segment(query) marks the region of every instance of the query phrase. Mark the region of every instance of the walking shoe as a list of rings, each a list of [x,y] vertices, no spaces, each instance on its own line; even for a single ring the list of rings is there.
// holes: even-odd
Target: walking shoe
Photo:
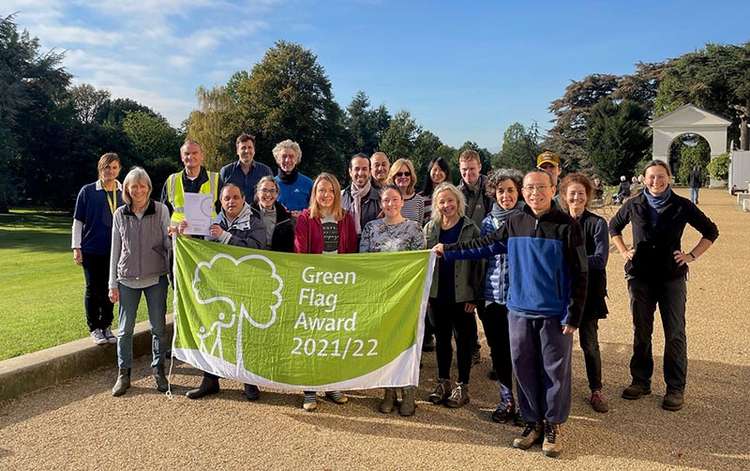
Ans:
[[[561,431],[560,424],[551,424],[547,423],[545,427],[544,434],[544,439],[542,447],[543,454],[548,457],[558,457],[562,450],[561,436],[560,429]]]
[[[218,377],[206,375],[204,374],[202,381],[198,388],[190,390],[186,392],[186,397],[190,399],[199,399],[209,395],[217,394],[220,390]]]
[[[445,405],[450,408],[459,408],[470,402],[468,391],[468,385],[461,383],[456,383],[455,387],[452,391],[450,397],[445,401]]]
[[[379,411],[382,413],[387,414],[392,412],[395,406],[396,398],[396,388],[384,388],[384,396],[379,406]]]
[[[491,416],[492,421],[499,423],[506,423],[511,420],[515,418],[516,414],[515,407],[512,402],[504,403],[501,402],[492,413]]]
[[[131,368],[120,368],[118,371],[118,376],[115,384],[112,390],[112,396],[116,397],[121,396],[125,393],[130,386],[130,382]]]
[[[104,345],[108,344],[108,342],[102,330],[100,329],[95,329],[89,333],[94,343],[98,345]]]
[[[169,386],[168,380],[165,374],[163,365],[159,365],[153,368],[153,375],[156,385],[156,389],[160,392],[165,392],[168,390]]]
[[[316,392],[304,392],[303,403],[302,407],[306,411],[311,412],[317,409],[317,396]]]
[[[112,344],[116,344],[117,343],[117,339],[113,334],[110,327],[107,327],[103,332],[104,336],[108,343]]]
[[[622,391],[622,398],[629,400],[636,400],[641,398],[642,396],[649,395],[651,392],[650,387],[636,383],[633,383]]]
[[[399,414],[402,416],[410,416],[414,415],[416,408],[415,398],[416,392],[416,387],[412,386],[407,386],[409,387],[402,388],[402,399],[401,403],[399,407]]]
[[[608,412],[608,402],[605,396],[601,390],[593,390],[589,399],[589,402],[593,410],[600,413],[604,413]]]
[[[341,391],[327,391],[325,394],[325,398],[336,404],[344,404],[348,402],[348,397],[344,395]]]
[[[678,411],[683,408],[684,400],[684,396],[682,391],[676,390],[668,390],[662,401],[662,408],[669,411]]]
[[[251,384],[244,384],[244,395],[248,401],[257,401],[260,397],[260,392],[259,388],[255,385]]]
[[[431,403],[436,404],[441,404],[446,401],[450,394],[450,379],[441,379],[439,378],[434,390],[429,396],[428,399]]]
[[[527,422],[525,427],[520,437],[515,438],[512,443],[512,447],[517,449],[526,450],[530,448],[534,445],[542,442],[544,433],[544,424],[542,423]]]

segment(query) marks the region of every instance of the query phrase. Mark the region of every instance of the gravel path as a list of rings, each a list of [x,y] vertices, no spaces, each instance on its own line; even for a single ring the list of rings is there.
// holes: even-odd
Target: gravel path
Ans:
[[[259,403],[244,402],[240,384],[223,380],[223,393],[201,401],[186,400],[183,391],[199,383],[201,373],[185,365],[175,365],[175,397],[172,401],[154,391],[145,359],[140,359],[134,367],[134,387],[123,398],[112,398],[109,391],[114,381],[114,369],[99,370],[65,384],[0,404],[0,469],[183,469],[205,467],[216,469],[460,469],[537,469],[545,465],[557,469],[750,469],[750,408],[745,400],[750,379],[750,350],[746,336],[750,303],[750,214],[740,213],[725,191],[702,191],[702,208],[719,226],[721,235],[715,246],[693,266],[688,288],[688,342],[690,365],[685,409],[676,413],[664,412],[659,406],[664,389],[659,362],[663,346],[661,327],[654,327],[657,362],[652,395],[636,402],[619,399],[621,388],[629,383],[628,365],[632,333],[620,256],[613,252],[609,263],[610,317],[599,325],[606,393],[610,399],[610,413],[597,415],[585,402],[587,387],[581,349],[574,350],[574,397],[571,418],[563,429],[564,453],[558,461],[543,457],[538,447],[528,452],[511,449],[508,444],[521,429],[488,421],[496,399],[496,387],[485,377],[489,366],[488,349],[483,347],[483,362],[472,371],[472,403],[458,411],[419,402],[416,417],[383,416],[376,411],[380,391],[353,392],[350,404],[339,406],[323,401],[316,413],[306,413],[300,408],[301,396],[265,393]],[[425,398],[435,381],[435,356],[425,355],[419,396]],[[690,249],[699,236],[688,228],[684,245]]]

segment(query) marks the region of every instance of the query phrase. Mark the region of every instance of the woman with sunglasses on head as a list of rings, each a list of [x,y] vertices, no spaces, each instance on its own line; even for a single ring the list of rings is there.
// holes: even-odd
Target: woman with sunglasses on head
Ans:
[[[424,199],[421,195],[417,194],[415,189],[417,181],[414,165],[410,159],[401,158],[392,163],[386,183],[395,185],[400,189],[404,199],[404,204],[401,213],[404,217],[422,225],[424,220]]]

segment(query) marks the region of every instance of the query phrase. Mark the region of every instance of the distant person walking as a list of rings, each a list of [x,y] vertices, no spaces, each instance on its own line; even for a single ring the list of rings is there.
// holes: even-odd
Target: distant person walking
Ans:
[[[152,337],[152,368],[158,392],[166,392],[169,385],[164,371],[165,351],[168,347],[165,332],[166,300],[168,283],[167,278],[169,254],[171,243],[169,235],[170,220],[167,206],[150,199],[153,187],[148,174],[141,167],[135,167],[126,176],[123,185],[123,198],[126,203],[115,212],[113,221],[109,279],[109,298],[113,303],[119,302],[119,332],[117,343],[118,378],[112,392],[113,396],[122,396],[130,386],[133,333],[141,296],[145,294]]]
[[[690,189],[690,199],[693,204],[698,205],[699,203],[699,191],[703,184],[703,176],[701,170],[699,166],[694,166],[690,173],[688,177],[688,182]]]
[[[72,236],[72,246],[74,262],[83,267],[85,283],[84,305],[87,323],[91,338],[95,344],[102,345],[109,343],[116,343],[116,339],[111,330],[114,306],[108,297],[107,282],[109,272],[113,216],[117,208],[123,204],[121,184],[117,180],[121,167],[119,156],[115,153],[105,153],[98,161],[98,180],[81,188],[77,198],[73,217]]]
[[[633,355],[630,362],[631,384],[622,393],[622,398],[634,400],[651,393],[651,377],[653,372],[652,335],[655,310],[658,304],[664,330],[665,343],[664,356],[664,377],[666,384],[666,393],[662,402],[662,408],[675,412],[683,407],[687,373],[687,350],[685,328],[686,280],[689,270],[688,264],[693,262],[709,249],[719,235],[717,226],[691,202],[673,192],[670,186],[671,173],[667,164],[659,160],[653,160],[644,169],[645,186],[641,194],[626,201],[609,223],[609,230],[613,242],[624,259],[634,328]],[[684,227],[689,224],[703,236],[692,250],[686,253],[680,248]],[[631,248],[625,244],[622,234],[627,224],[632,224],[633,240]]]

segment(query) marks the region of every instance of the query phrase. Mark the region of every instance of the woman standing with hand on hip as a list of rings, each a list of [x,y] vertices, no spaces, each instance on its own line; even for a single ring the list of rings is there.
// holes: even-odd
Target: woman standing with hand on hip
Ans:
[[[121,169],[120,157],[115,153],[105,153],[98,161],[98,180],[81,188],[76,201],[72,231],[72,245],[74,261],[82,266],[86,285],[84,300],[84,304],[89,332],[94,343],[100,345],[117,342],[111,330],[114,306],[108,297],[107,284],[109,271],[112,230],[112,218],[117,208],[123,204],[121,186],[117,178]]]
[[[640,194],[626,201],[610,222],[609,231],[613,241],[624,260],[634,326],[634,342],[630,368],[632,383],[621,393],[624,399],[635,400],[651,393],[651,378],[653,371],[652,342],[651,338],[655,311],[658,304],[664,330],[665,343],[664,360],[664,377],[667,389],[661,405],[665,410],[676,411],[683,407],[687,372],[687,352],[685,328],[686,278],[689,270],[688,266],[708,250],[719,235],[717,226],[694,204],[673,192],[670,186],[671,173],[667,164],[659,160],[653,160],[644,169],[644,188]],[[684,229],[689,224],[702,235],[698,243],[687,253],[682,250],[681,241]],[[625,244],[622,232],[628,224],[632,225],[633,239],[632,248]]]

